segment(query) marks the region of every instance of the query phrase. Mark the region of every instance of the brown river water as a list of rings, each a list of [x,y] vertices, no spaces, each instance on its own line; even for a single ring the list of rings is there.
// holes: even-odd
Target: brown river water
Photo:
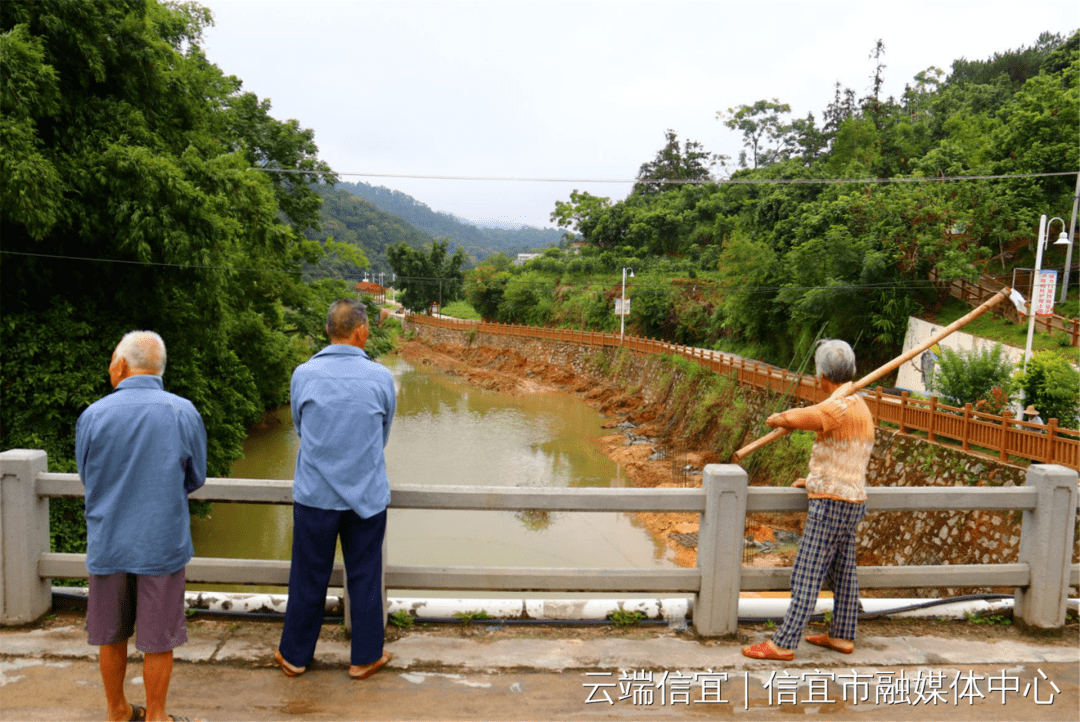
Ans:
[[[386,453],[391,484],[545,487],[626,486],[620,467],[602,453],[595,440],[606,433],[601,427],[603,417],[572,394],[559,392],[514,396],[478,389],[434,369],[413,367],[394,356],[380,360],[394,373],[398,405]],[[388,519],[387,550],[390,565],[422,565],[617,568],[675,568],[664,542],[655,539],[631,513],[401,510],[391,508]],[[209,520],[193,520],[192,530],[196,556],[267,559],[289,559],[292,539],[291,507],[215,502]],[[232,467],[233,477],[292,479],[298,441],[287,406],[280,408],[244,442],[245,456]],[[208,589],[277,592],[280,588],[204,586]],[[461,596],[428,592],[427,596]]]

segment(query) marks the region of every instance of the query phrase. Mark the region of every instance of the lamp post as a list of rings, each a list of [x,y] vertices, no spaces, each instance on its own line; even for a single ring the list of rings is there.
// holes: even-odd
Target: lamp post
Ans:
[[[1024,366],[1025,370],[1031,356],[1036,314],[1036,300],[1039,296],[1040,288],[1042,279],[1041,274],[1041,268],[1043,249],[1048,240],[1048,230],[1053,221],[1060,221],[1063,228],[1059,238],[1055,241],[1055,245],[1067,244],[1071,246],[1071,242],[1065,228],[1065,223],[1063,219],[1055,217],[1047,221],[1047,215],[1041,215],[1037,246],[1036,261],[1029,310],[1028,332],[1024,360]]]
[[[633,269],[624,267],[622,270],[622,298],[620,308],[620,345],[622,345],[625,327],[626,307],[626,287],[627,271],[630,271],[629,277],[634,278]]]

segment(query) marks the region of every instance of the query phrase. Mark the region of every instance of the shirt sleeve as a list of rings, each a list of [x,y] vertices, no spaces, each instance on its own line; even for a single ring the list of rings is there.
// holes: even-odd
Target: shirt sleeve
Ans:
[[[207,473],[207,439],[203,419],[196,409],[192,406],[189,413],[185,415],[190,454],[185,465],[185,476],[184,485],[185,491],[189,494],[201,487],[205,484]]]
[[[388,442],[390,432],[394,414],[396,410],[396,393],[394,387],[392,376],[391,376],[385,387],[386,403],[385,401],[386,412],[383,421],[383,434],[384,440],[383,444],[384,448]]]
[[[785,424],[794,429],[822,432],[827,432],[839,426],[841,419],[846,411],[846,405],[842,399],[828,399],[820,403],[809,407],[789,409],[783,413]]]
[[[75,437],[75,458],[80,479],[85,487],[85,466],[86,456],[89,450],[89,427],[90,425],[85,412],[77,418]]]

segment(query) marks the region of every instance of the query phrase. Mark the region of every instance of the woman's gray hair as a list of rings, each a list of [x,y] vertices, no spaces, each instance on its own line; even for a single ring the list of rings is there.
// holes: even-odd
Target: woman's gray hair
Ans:
[[[166,350],[164,342],[160,335],[152,331],[139,330],[130,332],[124,335],[116,348],[116,357],[126,359],[129,367],[136,370],[150,371],[159,376],[163,375],[166,364]]]
[[[342,299],[333,302],[329,308],[327,320],[327,333],[331,339],[346,339],[350,337],[355,329],[367,323],[368,318],[366,305],[362,302],[354,299]]]
[[[856,371],[855,356],[853,350],[846,342],[836,339],[824,339],[819,341],[815,353],[815,364],[818,375],[823,377],[835,384],[841,384],[853,380]]]

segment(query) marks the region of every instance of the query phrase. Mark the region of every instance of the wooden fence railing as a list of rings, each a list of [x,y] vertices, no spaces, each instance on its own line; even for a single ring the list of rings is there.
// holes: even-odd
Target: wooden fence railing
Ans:
[[[1041,463],[1059,464],[1080,470],[1080,431],[1060,427],[1054,418],[1047,424],[1033,424],[1008,415],[998,416],[974,411],[970,404],[963,408],[941,404],[936,397],[929,400],[911,399],[906,392],[899,396],[882,393],[880,388],[861,392],[878,424],[898,425],[902,433],[925,432],[931,441],[942,444],[947,440],[957,443],[965,450],[973,450],[1006,460],[1011,456]],[[619,346],[639,353],[676,355],[693,360],[714,372],[734,375],[741,384],[785,394],[814,404],[825,397],[812,376],[798,374],[764,363],[717,351],[679,345],[647,338],[625,336],[620,344],[620,334],[481,322],[409,314],[408,322],[463,331],[548,340],[586,346],[611,347]]]
[[[955,279],[942,283],[936,271],[931,271],[930,280],[946,285],[951,295],[973,306],[979,306],[999,291],[1004,285],[988,279],[981,281],[968,281],[964,279]],[[1068,335],[1072,346],[1080,346],[1080,320],[1054,314],[1050,316],[1037,316],[1035,320],[1036,328],[1051,332],[1058,331]],[[1017,313],[1015,308],[1010,304],[1001,306],[1008,317],[1026,324],[1027,314]]]
[[[449,510],[655,511],[700,513],[697,568],[666,569],[477,567],[385,565],[385,589],[437,589],[467,591],[554,591],[628,593],[679,592],[693,595],[693,624],[702,636],[736,633],[739,590],[789,590],[791,567],[742,567],[743,531],[747,512],[795,512],[807,510],[807,495],[800,489],[748,486],[747,474],[739,465],[706,465],[701,488],[545,488],[394,485],[389,508]],[[860,567],[861,588],[1016,587],[1015,618],[1037,627],[1058,628],[1065,623],[1067,590],[1080,582],[1080,566],[1072,562],[1078,499],[1076,472],[1059,466],[1033,465],[1023,487],[978,487],[868,488],[868,511],[1010,510],[1023,512],[1018,562],[999,564]],[[86,555],[49,552],[49,498],[84,496],[84,487],[77,473],[49,473],[45,451],[17,449],[0,452],[0,548],[0,622],[29,623],[47,612],[51,605],[51,578],[86,577]],[[194,557],[186,566],[187,582],[287,586],[290,561]],[[209,501],[292,505],[292,480],[210,479],[191,498]],[[345,586],[342,565],[337,564],[330,581],[333,586]]]

